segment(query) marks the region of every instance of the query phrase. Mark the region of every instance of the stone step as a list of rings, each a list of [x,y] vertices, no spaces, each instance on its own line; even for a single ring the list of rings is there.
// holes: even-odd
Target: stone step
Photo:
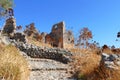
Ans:
[[[68,64],[64,64],[60,62],[53,60],[49,59],[45,59],[33,58],[29,58],[28,61],[30,65],[30,69],[31,73],[30,71],[30,76],[29,80],[31,80],[76,80],[71,78],[71,79],[70,78],[71,76],[68,71],[69,67],[70,68]]]
[[[66,71],[46,71],[42,70],[40,71],[32,71],[30,76],[30,80],[74,80],[76,80],[71,78],[71,79],[70,78],[70,77],[67,73]]]
[[[52,60],[48,59],[29,59],[28,61],[30,65],[30,69],[32,70],[33,69],[43,70],[41,69],[46,70],[67,70],[69,66],[67,64],[63,64],[63,63]]]
[[[57,69],[50,68],[46,69],[48,68],[44,69],[40,68],[42,69],[28,69],[31,71],[39,71],[43,70],[50,71],[67,71],[67,69],[61,68],[55,68]]]

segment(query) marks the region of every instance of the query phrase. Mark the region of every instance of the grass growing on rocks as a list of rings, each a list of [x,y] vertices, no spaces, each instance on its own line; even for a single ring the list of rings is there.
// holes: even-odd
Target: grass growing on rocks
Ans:
[[[1,48],[0,53],[0,78],[4,78],[6,80],[28,80],[29,72],[28,68],[28,64],[25,58],[21,55],[20,54],[19,52],[14,46],[10,45],[6,46],[2,44],[0,44],[0,50]]]

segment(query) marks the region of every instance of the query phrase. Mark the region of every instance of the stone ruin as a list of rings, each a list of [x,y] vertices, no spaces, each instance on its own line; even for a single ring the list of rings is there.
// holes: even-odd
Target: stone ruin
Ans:
[[[44,43],[49,44],[54,47],[65,48],[65,49],[68,48],[73,48],[74,46],[74,37],[72,31],[67,31],[65,28],[65,23],[64,22],[60,22],[58,23],[53,25],[51,32],[49,34],[44,32],[41,33],[36,30],[35,27],[34,23],[32,23],[26,26],[26,30],[25,28],[24,32],[27,36],[31,36],[36,39],[36,40],[41,42]]]
[[[11,17],[12,18],[7,19],[6,22],[6,23],[3,29],[3,33],[12,34],[14,33],[16,28],[16,24],[15,19]]]
[[[26,42],[25,39],[25,35],[27,36],[31,36],[36,39],[40,39],[37,41],[41,41],[40,42],[49,44],[54,47],[65,48],[65,49],[68,48],[73,48],[74,46],[74,37],[72,32],[71,31],[67,31],[65,28],[65,24],[64,22],[60,22],[56,24],[54,24],[50,33],[48,34],[43,32],[43,33],[38,32],[35,27],[35,25],[36,24],[32,23],[26,26],[26,29],[24,31],[24,35],[23,33],[19,34],[21,33],[16,33],[16,28],[17,30],[16,25],[16,21],[14,17],[13,11],[14,10],[10,8],[8,11],[9,16],[8,19],[7,19],[3,29],[2,32],[3,33],[7,34],[11,39],[16,39],[14,40]]]
[[[72,32],[70,31],[66,31],[65,27],[65,23],[63,22],[59,22],[61,23],[58,23],[54,25],[53,26],[51,32],[48,34],[44,32],[41,33],[41,34],[35,29],[34,24],[34,23],[31,24],[27,26],[26,30],[23,32],[27,35],[26,36],[31,36],[31,34],[34,38],[38,38],[35,36],[40,35],[37,37],[41,37],[40,40],[41,38],[41,42],[49,44],[54,47],[65,48],[65,49],[68,48],[73,48],[74,46],[74,37]],[[6,20],[6,23],[4,27],[2,32],[5,33],[9,34],[10,36],[12,33],[12,37],[10,38],[15,38],[15,40],[17,40],[25,42],[25,35],[22,33],[23,34],[18,33],[14,33],[16,32],[16,23],[14,18],[12,17],[10,17],[10,18]],[[21,36],[23,38],[20,38]],[[24,35],[24,39],[23,37]],[[19,38],[17,38],[18,36]]]
[[[58,61],[66,64],[72,61],[72,58],[71,58],[73,55],[73,53],[67,50],[58,48],[51,48],[36,46],[31,44],[19,42],[17,42],[14,40],[10,40],[10,42],[14,45],[21,51],[27,54],[29,57],[34,58],[39,58],[50,59]]]
[[[38,34],[40,33],[36,30],[35,25],[36,24],[32,23],[28,25],[26,25],[26,30],[25,28],[24,32],[26,35],[27,36],[33,36],[34,37]]]
[[[13,36],[14,32],[15,34],[16,28],[16,21],[14,17],[13,10],[14,9],[9,8],[8,11],[8,19],[7,19],[3,29],[2,32],[3,33],[4,33],[10,36]]]
[[[14,32],[13,31],[14,35],[13,37],[6,36],[7,38],[6,37],[4,41],[8,40],[7,41],[8,45],[11,44],[17,47],[18,49],[26,54],[28,54],[26,55],[32,58],[39,58],[50,59],[58,61],[66,64],[72,61],[72,57],[71,59],[72,53],[69,51],[64,49],[58,48],[50,48],[44,47],[36,46],[32,44],[30,44],[27,42],[25,37],[27,36],[23,33],[18,32]],[[41,33],[41,34],[44,38],[47,34],[45,33]]]
[[[45,43],[51,44],[53,47],[66,48],[73,48],[74,46],[74,37],[72,32],[70,31],[66,31],[65,27],[65,23],[63,22],[59,22],[61,23],[56,23],[58,24],[53,25],[52,30],[49,35],[48,33],[45,37]]]
[[[31,37],[37,40],[38,41],[42,42],[43,43],[49,44],[54,47],[65,48],[65,49],[68,48],[73,48],[74,46],[74,37],[72,31],[67,31],[65,28],[65,23],[64,22],[60,22],[58,23],[53,25],[51,32],[49,34],[44,32],[40,33],[40,32],[36,30],[35,25],[36,24],[32,23],[26,26],[26,30],[25,28],[24,32],[26,35],[27,36]]]
[[[20,42],[26,42],[26,38],[24,33],[16,32],[17,27],[16,26],[16,21],[14,17],[13,10],[14,9],[9,8],[7,12],[8,13],[8,17],[3,28],[3,30],[1,30],[2,35],[7,36],[11,39],[13,39]]]

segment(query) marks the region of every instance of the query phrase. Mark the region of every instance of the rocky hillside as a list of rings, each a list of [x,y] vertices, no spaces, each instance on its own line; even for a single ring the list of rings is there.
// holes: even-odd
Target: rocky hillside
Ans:
[[[0,38],[0,41],[5,44],[7,45],[11,44],[15,46],[19,49],[20,53],[26,58],[29,64],[29,68],[30,72],[29,80],[75,80],[75,79],[70,77],[73,75],[69,73],[69,71],[71,67],[69,66],[69,62],[73,61],[72,60],[72,54],[71,52],[64,49],[56,48],[39,47],[32,44],[27,43],[27,42],[18,41],[17,42],[18,38],[14,39],[11,39],[7,36],[3,36],[3,34]],[[22,36],[22,33],[21,34]]]
[[[74,53],[71,52],[67,50],[59,48],[55,48],[55,47],[50,48],[42,46],[42,47],[31,44],[27,42],[26,35],[23,33],[14,32],[14,29],[13,32],[9,34],[9,33],[6,34],[5,32],[3,33],[2,34],[3,30],[0,34],[0,43],[2,43],[6,45],[11,45],[15,46],[24,57],[25,57],[29,64],[29,68],[30,72],[29,80],[76,80],[75,78],[76,78],[82,80],[97,80],[98,77],[99,79],[100,80],[119,80],[120,78],[120,77],[118,77],[118,74],[114,76],[112,72],[119,72],[120,68],[120,55],[116,54],[109,54],[109,55],[105,53],[101,54],[98,55],[97,52],[94,54],[92,53],[88,54],[89,52],[86,54],[79,52],[78,59],[78,60],[72,58],[74,54]],[[75,71],[74,72],[70,72],[71,68],[73,65],[75,69]],[[77,76],[74,78],[71,77],[74,75],[70,73],[73,73],[77,75]],[[72,66],[69,63],[71,62],[75,62],[76,65],[73,64]],[[98,60],[96,56],[98,56],[100,57],[99,60]],[[81,56],[81,54],[84,55],[86,56]],[[91,56],[90,55],[92,54],[93,56]],[[95,61],[95,64],[91,64],[94,63]],[[114,77],[111,77],[109,76],[113,76]],[[81,72],[84,71],[84,73]],[[117,79],[114,79],[116,78],[117,76]],[[93,51],[92,49],[91,52]]]
[[[62,62],[56,61],[56,60],[39,58],[32,58],[29,56],[25,54],[27,53],[21,52],[21,53],[27,60],[29,64],[29,68],[30,72],[29,80],[77,80],[71,76],[74,75],[70,73],[71,69],[71,68],[70,64],[65,64]]]
[[[76,79],[72,79],[71,76],[72,76],[69,72],[70,66],[68,64],[64,64],[60,62],[54,61],[56,60],[44,59],[32,59],[32,58],[28,60],[30,65],[30,72],[31,70],[30,75],[30,80],[74,80]]]

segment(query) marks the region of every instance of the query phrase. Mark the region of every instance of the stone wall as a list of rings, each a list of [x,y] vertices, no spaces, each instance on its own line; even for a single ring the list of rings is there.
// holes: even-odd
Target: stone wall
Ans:
[[[32,23],[26,26],[26,30],[25,28],[24,33],[26,36],[31,36],[37,40],[41,42],[49,44],[54,47],[65,48],[65,49],[68,48],[73,48],[74,46],[74,37],[72,32],[68,31],[66,31],[65,27],[65,23],[63,22],[59,22],[61,23],[56,23],[58,24],[53,25],[51,32],[49,34],[45,33],[44,32],[40,34],[37,30],[36,31],[35,25],[36,24]],[[12,37],[16,38],[16,35],[19,36],[22,34],[19,35],[18,33],[14,36],[16,28],[16,23],[14,18],[12,17],[10,17],[10,18],[6,20],[6,23],[4,27],[2,32],[4,33],[11,34],[13,35],[10,37],[14,38]],[[17,40],[21,40],[19,39],[17,38]]]
[[[74,37],[72,32],[70,31],[66,31],[65,27],[65,23],[63,22],[59,22],[61,23],[56,23],[58,24],[53,25],[51,33],[47,35],[45,39],[46,41],[45,42],[52,45],[54,47],[65,48],[65,49],[70,47],[71,48],[75,47],[74,46]]]
[[[15,18],[12,17],[7,19],[4,27],[2,31],[3,33],[10,34],[14,34],[14,33],[16,29],[16,23]]]
[[[44,43],[45,43],[45,36],[48,34],[44,32],[41,33],[42,38],[41,42]]]
[[[16,47],[20,49],[20,51],[23,51],[24,52],[29,56],[33,58],[43,58],[56,60],[64,63],[67,63],[73,60],[71,58],[72,54],[71,52],[64,49],[57,48],[53,48],[39,47],[31,44],[20,42],[16,42],[15,40],[11,40],[11,41]]]
[[[64,41],[63,39],[64,42],[63,41],[64,48],[65,49],[75,48],[74,47],[74,36],[72,32],[73,31],[68,30],[70,31],[66,31],[64,34],[64,38],[63,36]]]
[[[63,37],[65,30],[65,26],[64,22],[59,22],[61,23],[58,23],[54,25],[53,26],[50,34],[46,36],[46,43],[50,43],[53,47],[58,47],[63,48]]]
[[[26,29],[22,32],[24,32],[26,36],[29,36],[37,40],[37,41],[41,41],[40,42],[49,44],[54,47],[65,48],[65,49],[68,48],[73,48],[74,46],[74,37],[72,33],[73,32],[68,31],[67,32],[65,28],[65,24],[62,20],[62,22],[60,22],[56,24],[54,24],[50,33],[48,34],[44,33],[44,32],[40,34],[39,30],[38,32],[36,28],[35,29],[35,25],[36,24],[32,23],[26,26]],[[9,17],[6,21],[5,25],[2,32],[5,33],[7,33],[9,36],[13,38],[13,37],[17,39],[17,40],[21,40],[17,38],[17,36],[21,36],[21,34],[16,34],[14,37],[14,34],[16,30],[16,23],[13,12],[13,9],[10,8],[9,11]]]

